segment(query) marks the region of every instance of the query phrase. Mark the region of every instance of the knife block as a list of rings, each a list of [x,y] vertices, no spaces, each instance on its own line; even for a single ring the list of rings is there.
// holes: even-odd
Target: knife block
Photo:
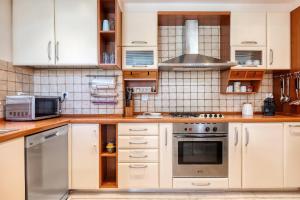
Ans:
[[[130,100],[130,104],[129,105],[131,106],[126,106],[125,109],[125,117],[133,117],[134,109],[134,105],[133,100]]]

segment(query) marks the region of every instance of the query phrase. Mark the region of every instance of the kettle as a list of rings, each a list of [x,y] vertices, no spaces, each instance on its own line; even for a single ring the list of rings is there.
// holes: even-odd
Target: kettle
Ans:
[[[243,105],[242,112],[242,116],[245,117],[252,117],[253,115],[253,107],[251,103],[244,103]]]
[[[266,116],[274,116],[276,111],[276,107],[274,98],[271,96],[269,97],[268,97],[264,100],[263,109],[263,115]]]

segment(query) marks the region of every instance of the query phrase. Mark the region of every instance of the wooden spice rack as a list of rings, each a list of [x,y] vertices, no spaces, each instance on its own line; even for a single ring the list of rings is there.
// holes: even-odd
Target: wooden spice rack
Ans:
[[[100,188],[117,188],[118,186],[118,180],[117,176],[118,172],[118,165],[117,167],[118,159],[118,155],[117,148],[118,144],[117,137],[117,124],[101,124],[100,127],[100,154],[99,158],[100,166]],[[110,142],[116,143],[115,144],[116,148],[114,153],[108,153],[106,149],[106,144]]]
[[[99,67],[105,69],[121,69],[121,48],[122,16],[121,10],[119,5],[118,0],[98,0],[98,49],[99,57],[98,55],[99,61]],[[115,63],[104,63],[104,58],[103,53],[105,52],[110,53],[114,53],[115,57]],[[109,21],[114,23],[114,28],[107,31],[102,31],[102,24],[104,19],[110,20]]]
[[[220,93],[223,94],[253,94],[257,93],[261,85],[265,72],[265,70],[256,70],[258,69],[252,70],[238,70],[233,69],[229,70],[221,71],[221,84]],[[252,85],[253,87],[253,91],[251,92],[227,92],[227,86],[235,81],[239,81],[243,84],[248,85]]]

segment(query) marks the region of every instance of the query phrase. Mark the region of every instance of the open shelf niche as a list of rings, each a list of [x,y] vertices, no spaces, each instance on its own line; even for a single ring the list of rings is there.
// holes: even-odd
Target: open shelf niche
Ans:
[[[221,71],[221,84],[220,93],[223,94],[253,94],[257,93],[261,85],[265,72],[265,70],[234,70],[230,69],[232,70]],[[227,87],[228,85],[232,85],[235,81],[241,82],[242,85],[250,85],[254,88],[252,92],[227,92]]]
[[[119,4],[117,0],[98,0],[98,40],[99,46],[98,44],[99,52],[99,67],[108,69],[121,68],[121,30],[122,16]],[[103,21],[108,19],[110,29],[106,31],[103,28]],[[108,55],[106,60],[105,62],[104,53]]]
[[[118,155],[117,150],[117,124],[101,124],[100,135],[100,184],[100,188],[116,188],[118,187],[117,170],[117,159]],[[111,142],[114,143],[116,147],[115,148],[115,152],[111,153],[106,150],[106,145]]]

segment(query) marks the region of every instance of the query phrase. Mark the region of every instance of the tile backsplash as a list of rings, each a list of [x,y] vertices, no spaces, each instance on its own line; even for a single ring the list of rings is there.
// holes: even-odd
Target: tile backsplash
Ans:
[[[12,64],[8,62],[2,61],[0,59],[0,105],[1,103],[0,110],[0,118],[4,118],[4,113],[5,97],[8,95],[14,95],[18,93],[18,92],[22,92],[28,94],[32,94],[33,90],[33,73],[34,73],[33,69],[26,67],[18,67],[12,66]]]
[[[63,114],[123,114],[123,103],[122,80],[122,71],[118,70],[111,70],[89,69],[35,69],[34,74],[34,94],[39,95],[62,95],[62,93],[67,92],[68,96],[62,107]],[[117,75],[117,86],[116,91],[118,94],[117,101],[119,102],[115,105],[96,105],[91,101],[98,99],[90,96],[90,89],[89,82],[96,77],[88,77],[88,75],[101,75],[106,76]]]
[[[247,102],[252,103],[255,111],[261,113],[263,102],[267,94],[272,93],[273,87],[273,83],[272,74],[265,74],[263,81],[258,93],[247,95],[226,95],[220,94],[220,71],[201,71],[195,72],[160,72],[159,90],[157,95],[148,95],[148,100],[144,101],[141,95],[135,95],[135,111],[138,112],[241,112],[243,103]]]

